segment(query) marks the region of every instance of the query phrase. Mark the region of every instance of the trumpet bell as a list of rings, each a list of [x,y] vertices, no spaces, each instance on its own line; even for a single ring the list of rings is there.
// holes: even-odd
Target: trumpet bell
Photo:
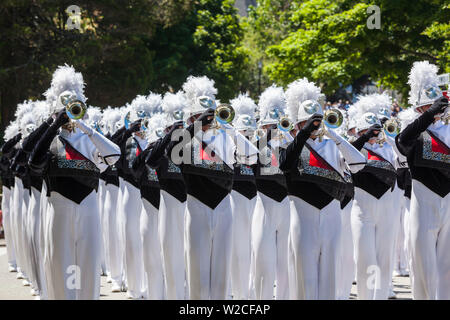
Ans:
[[[81,101],[77,100],[76,100],[69,102],[66,107],[66,113],[70,119],[71,119],[75,120],[82,119],[87,109],[86,105]]]
[[[218,123],[225,124],[230,124],[233,120],[235,116],[235,111],[230,105],[222,104],[217,107],[215,111],[215,118]]]
[[[124,118],[124,125],[126,129],[130,129],[129,128],[131,124],[131,111],[127,112],[127,113]]]
[[[277,126],[278,129],[282,131],[288,132],[292,130],[293,128],[293,124],[291,120],[287,117],[282,117],[278,123]]]
[[[149,122],[150,118],[148,117],[146,117],[142,119],[141,124],[141,131],[146,131],[149,127]]]
[[[394,120],[388,120],[383,124],[385,134],[391,137],[396,137],[400,132],[400,126],[398,122]]]
[[[257,129],[253,132],[255,133],[253,134],[255,139],[258,140],[262,138],[265,134],[265,130],[261,129]]]
[[[341,111],[337,109],[330,109],[325,111],[324,116],[324,122],[327,127],[333,129],[339,128],[342,124],[344,119],[343,115]]]

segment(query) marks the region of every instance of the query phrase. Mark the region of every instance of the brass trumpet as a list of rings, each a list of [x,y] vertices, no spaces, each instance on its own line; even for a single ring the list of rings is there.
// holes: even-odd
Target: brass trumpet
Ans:
[[[149,127],[149,123],[150,119],[149,117],[146,117],[142,119],[141,124],[141,131],[146,131]]]
[[[341,111],[335,108],[327,110],[324,113],[323,121],[322,121],[320,129],[319,136],[320,141],[322,141],[325,134],[327,130],[327,128],[334,129],[339,128],[342,124],[344,119],[343,115]]]
[[[82,119],[87,109],[86,105],[81,101],[79,100],[75,100],[68,102],[66,106],[66,113],[70,119],[76,120],[81,119]]]
[[[220,104],[215,110],[215,119],[218,123],[223,124],[230,124],[233,120],[235,116],[235,111],[233,107],[227,104]]]
[[[389,136],[391,137],[395,137],[400,131],[400,125],[397,120],[393,119],[388,119],[383,125],[384,133]]]
[[[292,130],[293,128],[293,122],[287,117],[281,117],[277,125],[277,128],[282,131],[288,132]]]

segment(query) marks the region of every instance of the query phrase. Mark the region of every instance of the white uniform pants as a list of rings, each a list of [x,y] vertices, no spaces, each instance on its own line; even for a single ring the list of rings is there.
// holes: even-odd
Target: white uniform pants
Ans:
[[[40,213],[39,230],[39,242],[40,258],[41,258],[40,262],[41,278],[40,299],[44,300],[48,299],[46,284],[47,285],[45,270],[45,261],[46,251],[45,252],[46,245],[45,240],[47,237],[48,223],[47,206],[48,202],[47,191],[47,187],[45,181],[43,181],[41,193],[40,206],[39,215]]]
[[[340,257],[338,265],[338,276],[337,280],[338,284],[337,293],[337,299],[341,300],[345,300],[349,299],[353,282],[355,278],[355,271],[354,248],[351,226],[351,213],[353,201],[350,201],[341,211],[341,240]]]
[[[12,220],[11,213],[12,215],[11,204],[11,190],[3,185],[2,190],[2,218],[5,237],[7,252],[8,263],[10,267],[16,267],[16,260],[13,234],[13,230],[11,226]]]
[[[121,286],[122,278],[122,260],[120,236],[120,231],[117,212],[117,203],[119,195],[119,188],[113,184],[108,184],[104,187],[106,188],[104,204],[104,232],[106,235],[106,240],[105,255],[109,269],[110,275],[113,285],[117,285]]]
[[[288,273],[288,240],[290,220],[290,209],[289,198],[285,197],[280,203],[257,191],[257,197],[254,214],[253,215],[251,236],[253,257],[254,258],[253,271],[254,279],[252,280],[255,290],[255,299],[262,300],[271,300],[274,296],[274,285],[276,280],[276,287],[275,298],[282,300],[288,299],[289,294]]]
[[[412,185],[412,189],[410,213],[410,252],[412,260],[412,272],[414,276],[412,291],[414,299],[450,299],[450,256],[449,252],[450,244],[450,194],[442,198],[430,190],[419,181],[413,180]]]
[[[251,233],[252,219],[256,203],[256,197],[249,199],[238,192],[232,190],[231,194],[232,222],[233,237],[232,241],[231,268],[231,286],[233,299],[238,300],[248,300],[250,297],[249,293],[250,279],[251,245]]]
[[[22,201],[21,211],[22,209],[21,219],[22,219],[20,228],[21,230],[21,244],[23,253],[24,261],[24,268],[27,281],[31,283],[31,279],[30,275],[32,271],[31,262],[32,249],[29,245],[30,233],[28,226],[28,210],[30,199],[30,189],[25,189],[24,187],[24,192],[22,196]]]
[[[100,289],[100,247],[101,235],[96,192],[92,191],[79,205],[56,192],[52,192],[47,204],[47,215],[48,223],[47,227],[46,248],[45,265],[48,299],[67,299],[72,300],[77,299],[86,300],[99,299]]]
[[[149,202],[145,199],[141,199],[143,203],[140,224],[140,230],[143,246],[143,254],[144,276],[145,281],[144,286],[146,293],[145,295],[147,299],[154,300],[160,300],[164,299],[164,282],[161,254],[161,248],[159,239],[158,226],[159,211]]]
[[[12,216],[11,224],[13,232],[15,249],[16,251],[16,259],[18,268],[18,272],[22,272],[25,276],[26,270],[25,261],[25,252],[23,246],[23,239],[22,216],[22,208],[24,201],[24,196],[25,192],[22,181],[19,178],[15,177],[14,191],[13,198],[12,213],[11,218]]]
[[[193,300],[223,300],[227,298],[231,258],[232,228],[232,218],[230,198],[228,194],[214,210],[209,207],[190,195],[187,195],[187,206],[185,226],[186,228],[186,236],[187,272],[189,291],[189,298]]]
[[[400,214],[398,209],[393,202],[399,200],[394,198],[394,194],[389,190],[379,199],[377,199],[365,191],[356,187],[355,190],[355,197],[352,209],[351,218],[353,238],[355,248],[356,272],[358,299],[369,300],[383,300],[388,298],[389,292],[389,288],[392,275],[392,264],[393,254],[396,232],[400,219]]]
[[[324,208],[320,210],[297,197],[291,197],[291,221],[289,243],[290,279],[290,299],[306,299],[310,300],[325,299],[336,299],[337,289],[337,272],[339,260],[341,227],[340,204],[337,200],[334,200]]]
[[[405,220],[408,210],[409,212],[409,207],[406,206],[410,204],[409,203],[408,198],[404,197],[401,202],[401,206],[400,213],[401,211],[400,221],[400,225],[398,234],[397,239],[397,243],[395,255],[394,266],[394,271],[399,274],[405,274],[409,268],[408,265],[408,258],[406,248],[406,237]]]
[[[185,280],[186,276],[185,269],[184,236],[185,230],[184,225],[186,206],[186,202],[181,202],[177,199],[165,191],[161,189],[161,198],[159,212],[159,232],[162,251],[162,260],[165,279],[165,286],[166,298],[172,300],[181,300],[185,299]]]
[[[99,178],[99,182],[97,196],[97,200],[99,213],[99,217],[101,222],[100,227],[101,225],[101,248],[100,246],[101,254],[101,274],[106,275],[109,271],[106,261],[107,261],[106,256],[106,233],[105,229],[108,227],[105,224],[104,212],[105,198],[106,189],[105,186],[105,181]]]
[[[126,264],[125,269],[129,296],[136,299],[143,297],[143,262],[142,243],[140,233],[140,217],[142,209],[142,202],[139,189],[122,179],[123,185],[121,201],[118,205],[123,223],[124,233],[125,262]]]
[[[40,247],[40,229],[41,219],[40,208],[41,192],[33,187],[31,187],[31,195],[28,208],[28,229],[27,246],[30,250],[30,265],[31,267],[29,276],[32,283],[32,288],[40,293],[42,287],[43,287],[42,283],[43,281],[42,277],[43,271],[43,264]]]
[[[406,257],[407,265],[407,269],[409,272],[409,276],[411,280],[411,284],[412,282],[412,273],[410,272],[411,268],[411,261],[410,246],[411,248],[410,239],[410,205],[411,201],[409,198],[405,197],[405,207],[403,223],[404,233],[404,248]]]

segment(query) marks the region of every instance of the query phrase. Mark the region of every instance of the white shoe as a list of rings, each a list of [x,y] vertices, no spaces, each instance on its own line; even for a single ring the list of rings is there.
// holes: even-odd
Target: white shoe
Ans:
[[[121,286],[119,284],[115,283],[113,283],[111,288],[111,292],[115,293],[117,292],[121,292]]]
[[[16,278],[19,279],[24,279],[24,274],[20,271],[18,271]]]
[[[14,265],[9,264],[8,271],[11,272],[17,272],[17,267]]]
[[[393,272],[393,276],[396,277],[402,276],[401,275],[401,270],[394,270]]]
[[[30,286],[30,282],[26,279],[25,278],[22,282],[22,285],[25,286]]]
[[[397,297],[395,293],[392,288],[390,288],[389,293],[388,299],[397,299]]]
[[[135,299],[129,291],[127,291],[126,294],[127,299]]]
[[[112,283],[112,279],[110,275],[108,275],[106,281],[108,283]]]
[[[39,291],[36,290],[32,288],[30,291],[32,296],[39,296]]]

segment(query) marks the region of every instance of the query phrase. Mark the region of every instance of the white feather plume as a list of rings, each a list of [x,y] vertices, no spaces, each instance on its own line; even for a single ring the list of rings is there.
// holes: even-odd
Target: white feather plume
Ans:
[[[286,92],[286,101],[288,114],[291,119],[297,119],[298,109],[301,103],[307,100],[311,100],[318,101],[321,94],[320,88],[316,86],[313,82],[309,82],[307,78],[303,78],[293,82],[288,85]]]
[[[28,125],[34,125],[35,128],[37,126],[36,119],[32,111],[30,109],[30,111],[24,114],[23,115],[20,119],[19,122],[19,127],[22,133],[22,139],[29,135],[29,133],[26,129]]]
[[[176,94],[169,92],[165,93],[162,104],[162,108],[165,113],[171,114],[176,111],[180,111],[184,110],[187,106],[187,100],[185,95],[182,91],[178,91]]]
[[[87,100],[84,94],[84,89],[85,85],[82,74],[80,72],[76,72],[74,68],[66,64],[63,66],[59,66],[53,74],[50,88],[44,93],[47,101],[52,106],[61,93],[65,91],[74,91],[79,98],[84,102]]]
[[[14,137],[15,136],[19,133],[19,125],[17,121],[13,121],[6,127],[4,135],[4,140],[7,141]]]
[[[48,105],[45,101],[40,100],[32,102],[33,106],[33,107],[32,111],[36,119],[36,125],[39,126],[50,116],[50,110]]]
[[[409,75],[408,82],[410,86],[410,90],[409,94],[408,101],[412,106],[415,106],[419,99],[419,95],[422,89],[429,86],[438,86],[438,68],[436,65],[432,64],[427,61],[419,61],[414,63]]]
[[[29,112],[32,112],[33,107],[32,102],[31,100],[27,100],[23,102],[18,104],[15,113],[15,118],[20,121],[21,117],[25,114]]]
[[[400,122],[401,130],[402,131],[411,123],[417,118],[421,115],[415,111],[413,107],[411,107],[404,110],[403,110],[397,114],[398,121]]]
[[[214,80],[207,78],[209,77],[203,76],[201,77],[189,76],[185,82],[182,87],[184,91],[189,104],[191,105],[195,103],[197,97],[202,96],[207,96],[215,100],[215,95],[217,94],[217,90],[214,86]]]
[[[280,110],[285,111],[286,107],[286,101],[285,94],[283,88],[276,86],[275,84],[265,89],[263,93],[261,94],[258,105],[259,109],[259,113],[260,119],[265,119],[268,114],[270,110],[274,107],[278,107]]]
[[[107,127],[110,134],[114,134],[117,130],[118,129],[116,125],[116,123],[120,122],[122,126],[124,124],[123,119],[124,115],[123,114],[120,110],[119,108],[114,108],[108,107],[104,110],[103,115],[103,119],[105,122]]]
[[[253,100],[247,95],[249,94],[243,94],[241,93],[235,98],[230,101],[231,106],[232,106],[235,111],[236,116],[243,115],[245,114],[250,116],[250,117],[254,118],[257,106]]]
[[[378,114],[381,108],[386,108],[390,109],[391,104],[393,99],[386,93],[381,94],[376,93],[372,94],[359,96],[357,102],[350,106],[348,113],[350,119],[355,119],[359,118],[368,112],[371,112],[378,116]]]
[[[87,114],[89,123],[94,124],[92,123],[99,122],[101,119],[102,121],[103,114],[102,116],[102,111],[99,107],[89,106],[86,112]]]
[[[136,112],[140,111],[144,111],[150,115],[159,112],[161,112],[162,99],[160,94],[151,93],[147,96],[139,95],[131,102],[130,106],[130,110]]]
[[[166,128],[167,122],[167,118],[165,114],[163,113],[158,113],[160,112],[153,114],[149,120],[147,129],[146,132],[145,130],[146,138],[149,142],[153,142],[159,138],[156,134],[156,130],[160,128],[163,130]]]

